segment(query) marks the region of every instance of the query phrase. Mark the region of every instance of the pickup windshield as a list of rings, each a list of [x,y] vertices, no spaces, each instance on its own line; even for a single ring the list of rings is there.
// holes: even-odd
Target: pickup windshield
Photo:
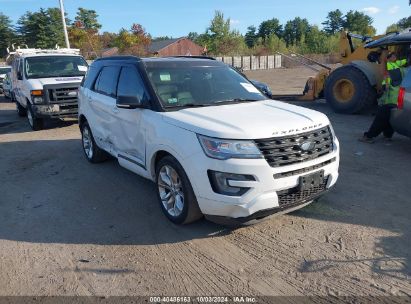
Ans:
[[[241,75],[228,66],[214,64],[208,65],[204,64],[192,64],[189,62],[180,62],[177,64],[163,64],[159,63],[146,65],[147,74],[153,88],[160,100],[164,108],[169,108],[200,107],[245,102],[251,102],[266,99],[254,85]]]
[[[38,57],[33,57],[25,59],[25,68],[26,78],[37,78],[60,77],[83,76],[86,74],[88,66],[86,62],[82,57],[78,56],[40,56]]]

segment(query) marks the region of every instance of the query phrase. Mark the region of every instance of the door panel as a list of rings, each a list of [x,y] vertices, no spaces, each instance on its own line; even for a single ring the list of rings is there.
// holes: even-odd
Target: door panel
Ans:
[[[145,126],[142,124],[144,112],[150,110],[142,109],[129,109],[117,108],[118,123],[113,128],[114,132],[115,148],[119,156],[139,166],[145,168],[146,166],[145,161]],[[131,66],[124,66],[121,71],[118,84],[117,96],[137,96],[143,103],[148,99],[148,95],[140,76],[139,73],[135,67],[130,65]]]
[[[93,90],[88,92],[89,96],[85,96],[88,100],[90,109],[92,114],[91,117],[92,130],[95,138],[99,146],[112,154],[115,154],[114,145],[114,134],[113,130],[118,121],[117,113],[113,112],[116,107],[116,99],[115,95],[120,67],[116,66],[107,66],[102,69],[97,79]]]

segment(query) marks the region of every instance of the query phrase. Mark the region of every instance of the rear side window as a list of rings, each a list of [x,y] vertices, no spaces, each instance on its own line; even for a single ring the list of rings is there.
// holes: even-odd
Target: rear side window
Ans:
[[[98,75],[98,68],[92,65],[88,71],[84,79],[83,80],[82,86],[89,89],[92,89],[93,84],[94,84],[96,79]]]
[[[119,80],[118,85],[117,96],[136,96],[142,101],[148,101],[148,95],[146,92],[144,84],[140,75],[136,69],[132,67],[123,67],[121,71]]]
[[[120,67],[116,66],[107,66],[102,69],[100,74],[95,84],[95,91],[102,94],[114,97],[116,96],[118,78],[120,70]]]

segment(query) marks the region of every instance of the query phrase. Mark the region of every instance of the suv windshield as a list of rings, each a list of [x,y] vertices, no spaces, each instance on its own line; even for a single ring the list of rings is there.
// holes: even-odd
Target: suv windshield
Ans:
[[[9,67],[0,67],[0,74],[5,74],[11,71],[11,68]]]
[[[255,101],[267,99],[249,81],[231,68],[225,65],[215,64],[206,65],[204,61],[196,64],[192,62],[178,62],[163,64],[162,62],[146,64],[146,70],[151,83],[164,108],[207,106],[221,104]]]
[[[82,57],[78,56],[40,56],[38,57],[33,57],[25,59],[25,72],[27,78],[36,78],[59,77],[82,76],[86,74],[88,66],[86,62]]]

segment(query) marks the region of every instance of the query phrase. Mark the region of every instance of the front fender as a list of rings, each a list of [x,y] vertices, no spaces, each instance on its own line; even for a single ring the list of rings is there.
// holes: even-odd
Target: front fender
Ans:
[[[350,63],[362,72],[367,78],[371,86],[375,86],[379,87],[381,85],[383,78],[383,73],[382,68],[383,68],[380,64],[368,62],[369,61],[360,60],[356,60]]]

